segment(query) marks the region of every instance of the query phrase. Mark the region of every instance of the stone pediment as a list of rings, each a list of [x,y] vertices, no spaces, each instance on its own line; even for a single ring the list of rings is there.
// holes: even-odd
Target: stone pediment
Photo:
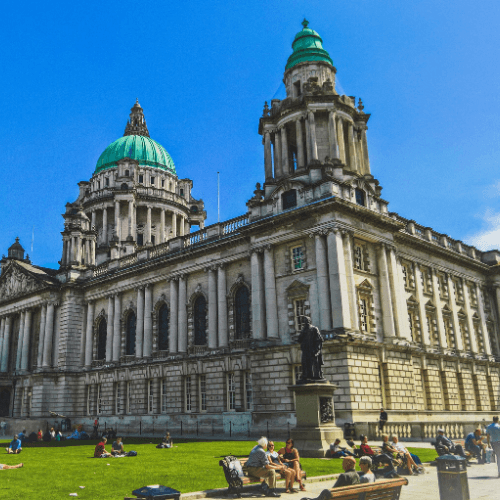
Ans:
[[[2,273],[0,277],[0,302],[12,299],[18,297],[31,294],[33,292],[46,288],[49,283],[46,279],[35,277],[29,270],[24,268],[26,265],[21,266],[14,261]],[[34,268],[39,273],[50,279],[48,275],[42,271]]]

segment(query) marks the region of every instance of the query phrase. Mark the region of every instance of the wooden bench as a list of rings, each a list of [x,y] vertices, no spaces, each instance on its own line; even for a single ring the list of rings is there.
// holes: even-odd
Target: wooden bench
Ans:
[[[396,478],[392,479],[378,480],[374,483],[361,484],[329,489],[331,496],[329,497],[333,500],[399,500],[400,498],[402,485],[408,485],[408,480],[405,478]]]
[[[246,468],[246,464],[248,460],[248,457],[239,457],[228,456],[223,460],[219,461],[219,465],[223,467],[224,472],[228,485],[228,494],[236,494],[238,498],[241,498],[241,490],[244,485],[257,483],[261,483],[265,480],[261,477],[249,476]],[[244,475],[242,477],[238,467],[230,468],[226,459],[230,459],[235,464],[237,460],[241,466],[241,470]],[[306,479],[307,477],[306,472],[301,469],[301,479]],[[284,475],[277,471],[276,472],[278,479],[284,479]]]

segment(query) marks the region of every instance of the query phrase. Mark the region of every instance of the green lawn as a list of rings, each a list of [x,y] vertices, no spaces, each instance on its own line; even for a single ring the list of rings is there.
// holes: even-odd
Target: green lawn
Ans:
[[[148,484],[164,484],[184,493],[227,486],[222,469],[218,464],[221,457],[227,455],[246,456],[256,443],[252,441],[176,442],[173,449],[156,449],[155,445],[139,440],[125,440],[125,449],[138,451],[138,457],[99,459],[92,458],[96,441],[37,443],[33,445],[26,445],[20,455],[3,454],[0,463],[13,464],[24,462],[24,468],[13,470],[1,470],[0,498],[12,500],[40,499],[47,500],[70,498],[68,493],[78,493],[78,498],[92,500],[121,500],[135,489]],[[341,472],[341,460],[327,460],[302,458],[301,462],[309,477]],[[432,460],[436,455],[433,450],[417,449],[417,453],[423,461]],[[280,448],[285,443],[275,443]],[[108,451],[112,448],[108,442]]]

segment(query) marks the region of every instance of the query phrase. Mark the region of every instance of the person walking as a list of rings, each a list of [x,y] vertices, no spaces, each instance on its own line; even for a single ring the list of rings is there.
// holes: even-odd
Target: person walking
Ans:
[[[491,446],[496,456],[496,459],[498,471],[498,477],[500,477],[500,429],[499,418],[500,417],[497,416],[493,417],[493,423],[486,427],[487,439],[488,446]]]

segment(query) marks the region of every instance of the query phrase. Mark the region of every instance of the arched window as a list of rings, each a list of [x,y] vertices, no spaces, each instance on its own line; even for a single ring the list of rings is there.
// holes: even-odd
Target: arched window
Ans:
[[[99,322],[98,331],[97,356],[97,360],[104,360],[106,356],[106,349],[107,327],[107,322],[104,318]]]
[[[126,325],[126,355],[135,355],[136,335],[136,316],[134,312],[132,312],[127,316]]]
[[[194,344],[200,346],[206,345],[206,301],[204,296],[200,295],[196,300],[194,306]]]
[[[169,350],[169,340],[168,336],[169,332],[169,315],[168,306],[165,304],[161,306],[158,315],[158,350]]]
[[[250,338],[250,300],[248,288],[245,286],[241,286],[237,291],[235,295],[235,339],[245,339]]]

